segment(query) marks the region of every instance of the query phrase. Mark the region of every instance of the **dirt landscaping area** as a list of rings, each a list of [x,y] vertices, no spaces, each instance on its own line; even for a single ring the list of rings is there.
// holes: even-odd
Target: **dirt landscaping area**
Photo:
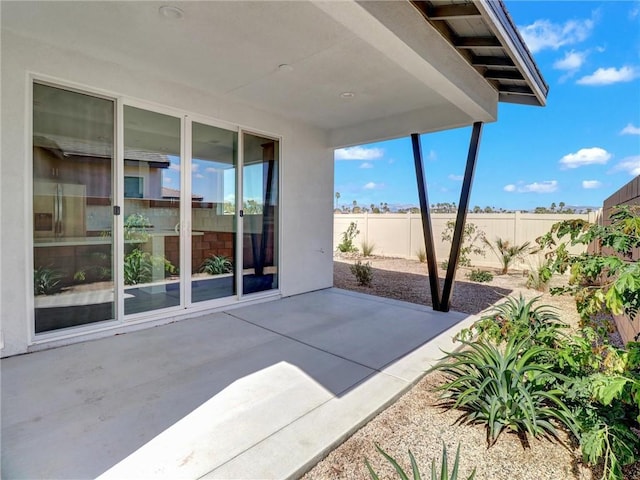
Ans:
[[[399,478],[391,465],[375,450],[376,443],[397,460],[410,475],[409,449],[413,453],[424,478],[431,478],[431,463],[434,458],[439,469],[443,442],[449,453],[449,469],[453,464],[456,448],[460,444],[460,464],[459,479],[466,479],[476,467],[476,480],[598,480],[602,473],[599,468],[589,468],[581,463],[578,445],[561,431],[560,441],[549,439],[537,439],[510,432],[502,433],[495,444],[487,449],[486,427],[478,425],[463,425],[459,423],[460,412],[444,410],[438,403],[438,393],[433,390],[444,381],[440,373],[432,373],[427,375],[397,401],[350,437],[305,475],[302,479],[368,479],[369,475],[364,462],[366,457],[381,478]],[[336,256],[334,263],[334,286],[346,289],[430,306],[430,298],[426,264],[414,260],[379,257],[370,257],[362,260],[370,262],[373,269],[372,287],[359,286],[349,268],[356,258],[347,256]],[[495,275],[489,283],[473,283],[465,277],[469,270],[461,269],[457,276],[451,306],[454,311],[478,314],[507,296],[523,296],[528,299],[541,296],[540,303],[558,308],[563,320],[573,328],[577,327],[579,319],[573,299],[569,297],[558,297],[526,288],[526,274],[515,272],[504,275]],[[635,464],[625,470],[625,479],[640,479],[640,464]],[[443,278],[444,272],[438,273]]]

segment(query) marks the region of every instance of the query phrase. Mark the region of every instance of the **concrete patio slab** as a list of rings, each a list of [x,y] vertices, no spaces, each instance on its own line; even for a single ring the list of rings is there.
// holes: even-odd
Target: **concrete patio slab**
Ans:
[[[136,332],[2,360],[2,478],[207,478],[295,478],[353,431],[409,388],[442,353],[439,348],[452,350],[451,336],[474,319],[457,313],[441,314],[422,306],[330,289],[245,307]]]

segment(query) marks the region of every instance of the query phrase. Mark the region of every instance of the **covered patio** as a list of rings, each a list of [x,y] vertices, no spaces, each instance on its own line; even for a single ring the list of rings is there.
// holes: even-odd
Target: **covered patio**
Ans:
[[[436,312],[427,307],[330,288],[260,304],[245,306],[157,327],[2,360],[2,478],[296,478],[333,447],[414,384],[445,350],[453,349],[452,336],[475,319],[464,314]]]

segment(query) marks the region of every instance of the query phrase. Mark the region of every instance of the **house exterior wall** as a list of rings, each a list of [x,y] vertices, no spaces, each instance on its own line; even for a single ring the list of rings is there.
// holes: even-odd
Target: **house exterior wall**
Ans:
[[[280,293],[285,296],[332,286],[332,242],[333,152],[328,146],[328,136],[325,131],[283,118],[234,101],[162,79],[147,72],[130,70],[117,65],[28,39],[3,30],[1,57],[2,83],[2,147],[0,187],[0,217],[1,229],[0,314],[3,345],[0,355],[5,356],[26,352],[33,348],[29,325],[33,320],[32,271],[31,182],[32,176],[30,126],[30,73],[52,80],[59,79],[61,84],[133,99],[240,126],[247,129],[281,137],[280,178]],[[91,338],[127,330],[128,326],[120,326],[101,333],[92,333],[78,338]],[[75,337],[60,342],[78,341]],[[176,318],[166,318],[161,321],[170,321]]]

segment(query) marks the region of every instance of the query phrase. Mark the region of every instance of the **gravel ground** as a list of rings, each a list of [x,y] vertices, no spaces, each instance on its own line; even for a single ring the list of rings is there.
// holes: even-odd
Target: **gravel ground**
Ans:
[[[600,478],[601,471],[581,465],[579,451],[564,433],[560,433],[560,442],[547,439],[536,439],[505,432],[491,448],[487,448],[486,429],[481,426],[459,425],[459,411],[446,411],[439,406],[434,388],[442,383],[442,375],[436,372],[426,376],[396,402],[373,419],[332,452],[304,476],[303,480],[322,479],[369,479],[364,461],[367,457],[381,478],[398,478],[391,466],[375,449],[376,443],[399,461],[406,471],[410,471],[408,449],[412,451],[424,477],[430,477],[430,467],[432,458],[439,464],[443,442],[449,453],[451,467],[457,446],[460,445],[460,478],[465,480],[476,467],[476,480],[583,480]],[[428,280],[426,274],[427,266],[413,260],[378,257],[367,257],[374,270],[372,287],[359,287],[349,269],[355,257],[341,256],[334,263],[334,286],[341,288],[422,304],[430,305]],[[526,277],[520,272],[502,276],[496,275],[491,282],[483,284],[468,282],[463,269],[458,275],[451,306],[452,310],[470,313],[479,313],[506,296],[522,294],[526,299],[542,295],[541,303],[552,305],[561,310],[563,319],[573,327],[577,326],[578,318],[572,298],[555,297],[525,288]],[[631,480],[640,479],[640,463],[627,468],[625,478]]]

